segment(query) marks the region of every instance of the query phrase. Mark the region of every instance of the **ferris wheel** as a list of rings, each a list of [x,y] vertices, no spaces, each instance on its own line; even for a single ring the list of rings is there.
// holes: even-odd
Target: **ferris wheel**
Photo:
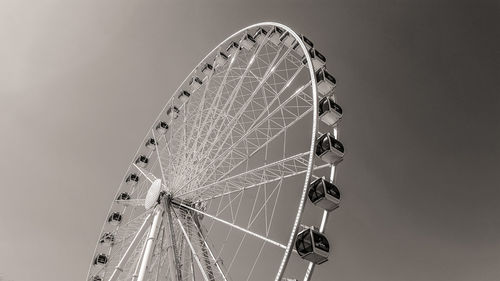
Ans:
[[[340,193],[334,182],[335,166],[343,160],[344,148],[338,139],[337,126],[343,113],[334,96],[336,81],[326,68],[326,59],[311,41],[283,24],[266,22],[246,27],[230,36],[216,47],[193,69],[168,101],[149,130],[134,157],[115,196],[98,239],[87,277],[89,281],[202,280],[206,281],[273,280],[310,280],[315,266],[327,261],[332,248],[324,233],[328,215],[340,205]]]

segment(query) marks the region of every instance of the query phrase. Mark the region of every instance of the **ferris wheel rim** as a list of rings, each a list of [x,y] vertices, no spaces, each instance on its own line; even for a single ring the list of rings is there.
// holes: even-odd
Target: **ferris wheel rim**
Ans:
[[[192,76],[201,64],[205,61],[225,44],[237,35],[254,28],[268,26],[281,28],[289,33],[298,43],[304,54],[307,64],[311,83],[312,97],[312,124],[311,141],[310,141],[308,165],[298,207],[294,222],[280,266],[274,280],[278,281],[282,278],[291,254],[295,237],[299,228],[302,215],[307,197],[306,195],[310,181],[314,163],[314,148],[316,140],[318,117],[318,96],[316,84],[316,77],[314,67],[310,56],[305,45],[298,34],[291,28],[283,24],[275,22],[261,22],[243,28],[232,34],[222,41],[215,47],[204,57],[200,60],[179,85],[165,104],[149,129],[150,132],[161,118],[162,114],[172,102],[175,96]],[[130,162],[139,154],[141,147],[140,145]],[[133,169],[131,165],[126,169],[125,176]],[[108,211],[108,216],[114,208],[112,203]],[[116,197],[121,192],[119,187],[114,197]],[[100,233],[103,233],[106,223],[104,223]],[[149,137],[147,133],[141,143]],[[90,276],[91,269],[90,267],[87,276]],[[94,254],[99,246],[97,243]]]

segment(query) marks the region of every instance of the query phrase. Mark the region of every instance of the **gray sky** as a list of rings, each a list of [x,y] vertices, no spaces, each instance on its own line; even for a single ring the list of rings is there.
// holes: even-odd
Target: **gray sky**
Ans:
[[[242,27],[265,20],[281,22],[310,37],[327,57],[329,67],[339,82],[339,100],[346,112],[340,132],[348,153],[338,173],[337,183],[342,186],[344,197],[342,207],[332,218],[326,230],[336,246],[331,261],[316,271],[315,280],[355,281],[478,280],[500,280],[500,190],[500,96],[500,53],[500,1],[378,1],[368,0],[342,1],[133,1],[3,0],[0,4],[0,125],[2,137],[0,168],[2,194],[0,208],[0,276],[9,281],[54,280],[83,280],[103,220],[118,184],[145,131],[171,93],[205,54],[226,37]]]

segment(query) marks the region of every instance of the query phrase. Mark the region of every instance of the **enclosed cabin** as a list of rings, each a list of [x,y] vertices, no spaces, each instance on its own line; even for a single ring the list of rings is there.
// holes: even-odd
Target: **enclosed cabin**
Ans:
[[[102,253],[97,255],[96,256],[94,259],[94,265],[106,265],[108,262],[108,256],[105,254]]]
[[[281,43],[280,38],[282,35],[284,31],[280,28],[276,26],[272,28],[269,35],[269,39],[273,44],[278,45]]]
[[[316,148],[316,155],[321,158],[325,162],[334,165],[338,164],[343,160],[344,152],[344,148],[342,144],[337,140],[329,133],[326,133],[319,137],[317,141]]]
[[[329,97],[324,96],[319,102],[319,106],[318,110],[320,119],[321,121],[330,126],[332,126],[336,125],[338,121],[342,118],[342,108],[337,104]]]
[[[90,279],[90,281],[102,281],[103,279],[99,276],[92,276]]]
[[[313,228],[307,228],[299,233],[296,240],[295,245],[297,251],[300,257],[315,264],[321,264],[327,261],[328,259],[330,248],[329,243],[326,237],[321,233]]]
[[[99,241],[101,244],[106,243],[112,244],[113,243],[115,239],[114,235],[110,232],[105,232],[101,237],[101,239]]]
[[[192,77],[189,83],[192,93],[193,92],[197,91],[201,87],[203,83],[201,79],[198,77]]]
[[[129,174],[125,180],[126,183],[132,186],[138,185],[137,184],[139,180],[139,176],[137,174],[133,173]]]
[[[122,219],[122,215],[118,212],[112,212],[108,218],[108,222],[111,224],[116,226],[116,225],[120,224],[120,223]]]
[[[166,113],[169,118],[173,119],[177,119],[179,115],[179,109],[175,106],[173,106],[168,109]]]
[[[328,72],[325,68],[321,68],[323,69],[319,69],[316,73],[317,86],[318,92],[322,95],[328,95],[333,91],[336,86],[336,79],[330,74]]]
[[[149,160],[145,155],[141,155],[136,159],[135,163],[136,165],[142,168],[146,168],[147,164],[148,165]]]
[[[131,198],[131,197],[127,192],[123,192],[118,195],[116,200],[121,201],[130,200]]]
[[[232,55],[236,54],[239,49],[239,44],[236,42],[232,41],[228,47],[227,47],[226,51],[229,57],[234,56]]]
[[[201,71],[204,75],[209,76],[211,76],[214,72],[214,68],[211,64],[207,63],[205,63],[201,69]]]
[[[146,141],[145,146],[148,150],[153,151],[156,149],[157,143],[155,139],[154,138],[150,138]]]
[[[163,121],[159,121],[156,127],[156,129],[155,127],[157,133],[161,135],[165,134],[168,131],[169,127],[167,123]]]
[[[182,103],[186,103],[189,99],[191,95],[190,93],[184,90],[180,91],[180,92],[177,97],[180,102]]]
[[[309,52],[313,66],[313,67],[315,70],[323,68],[326,64],[326,57],[314,48],[310,48]],[[307,64],[307,60],[305,56],[305,54],[302,58],[303,63],[306,64]]]
[[[286,31],[280,36],[280,40],[286,47],[294,49],[293,48],[296,43],[297,45],[295,38],[287,31]]]
[[[306,47],[307,51],[310,51],[313,47],[314,46],[313,42],[303,35],[300,35],[300,37],[302,41]],[[301,57],[305,56],[304,55],[304,53],[299,43],[296,43],[293,48],[294,51]]]
[[[214,63],[216,67],[220,67],[224,65],[228,60],[228,56],[224,53],[223,52],[219,52],[215,58]]]
[[[241,42],[241,47],[247,50],[251,50],[254,46],[256,44],[256,40],[253,37],[253,36],[247,33],[243,38],[243,40]]]
[[[256,31],[253,37],[258,44],[262,44],[264,42],[267,35],[267,31],[263,28],[259,27]]]
[[[332,183],[324,178],[318,178],[310,184],[308,194],[309,199],[314,205],[319,207],[329,212],[334,210],[338,208],[340,203],[340,192],[336,186]]]

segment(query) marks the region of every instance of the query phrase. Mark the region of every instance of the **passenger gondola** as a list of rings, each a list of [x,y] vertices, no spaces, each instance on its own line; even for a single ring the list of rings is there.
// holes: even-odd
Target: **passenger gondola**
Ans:
[[[198,77],[192,77],[189,83],[192,93],[193,92],[197,91],[201,87],[203,83],[201,79]]]
[[[318,109],[320,119],[326,124],[330,126],[334,126],[342,117],[342,108],[337,104],[330,98],[325,96],[319,102],[319,111]]]
[[[266,30],[262,28],[258,28],[253,37],[255,37],[254,38],[258,44],[262,44],[264,41],[267,34],[267,32]]]
[[[312,47],[309,51],[309,52],[313,66],[313,67],[315,70],[323,68],[326,64],[326,57],[320,53],[320,52],[313,48]],[[304,55],[302,58],[304,64],[308,63]]]
[[[256,40],[251,35],[247,33],[244,37],[242,41],[241,42],[241,47],[247,50],[251,50],[255,44],[256,42]]]
[[[105,232],[101,237],[100,241],[99,241],[101,244],[106,243],[113,243],[114,241],[114,235],[110,232]]]
[[[214,70],[213,66],[211,64],[207,63],[205,63],[201,70],[202,73],[207,76],[211,76],[213,74]]]
[[[220,51],[216,57],[214,62],[216,67],[218,67],[222,66],[227,62],[228,58],[228,57],[225,53],[221,52]]]
[[[135,163],[136,165],[142,168],[145,168],[148,164],[149,160],[145,155],[141,155],[136,159]]]
[[[291,48],[293,48],[296,43],[296,41],[294,37],[287,31],[286,31],[280,36],[280,40],[286,47]]]
[[[312,41],[311,41],[306,37],[304,35],[300,35],[302,41],[306,47],[306,48],[308,51],[313,48],[314,45]],[[304,53],[301,47],[300,48],[300,44],[296,43],[293,49],[294,50],[295,50],[300,57],[304,56]]]
[[[118,212],[112,212],[108,218],[108,222],[113,225],[117,225],[121,222],[122,218],[122,215]]]
[[[116,200],[124,201],[125,200],[130,200],[131,198],[131,197],[127,192],[123,192],[118,195]]]
[[[182,91],[178,94],[178,98],[181,103],[186,103],[189,99],[191,95],[190,93],[184,90]]]
[[[128,175],[125,181],[128,184],[134,186],[138,183],[139,179],[139,176],[137,174],[133,173],[132,173]]]
[[[166,113],[168,117],[170,117],[172,119],[177,119],[180,111],[179,110],[176,106],[173,106],[168,109]]]
[[[315,205],[327,211],[332,211],[338,208],[340,203],[340,192],[336,186],[332,183],[328,181],[323,178],[318,178],[310,184],[308,194],[310,201]]]
[[[321,158],[325,162],[334,165],[336,165],[343,160],[344,152],[344,148],[342,144],[332,136],[328,132],[319,137],[316,144],[316,155]]]
[[[146,141],[145,146],[148,150],[153,151],[156,149],[157,143],[155,139],[153,138],[151,138]]]
[[[327,261],[329,256],[330,246],[328,241],[326,237],[321,233],[313,228],[307,228],[299,233],[296,240],[295,245],[296,250],[300,257],[311,262],[315,264],[321,264]]]
[[[273,44],[278,45],[281,43],[280,38],[284,31],[280,28],[276,26],[275,27],[274,26],[270,32],[269,39]]]
[[[106,254],[100,253],[102,254],[98,254],[95,258],[94,261],[94,265],[106,265],[108,262],[108,256]]]
[[[156,131],[160,134],[162,135],[166,133],[167,132],[169,127],[167,123],[163,121],[162,121],[158,122],[158,123],[156,127]]]
[[[102,281],[103,279],[99,276],[92,276],[90,280],[91,281]]]
[[[236,42],[232,41],[228,47],[227,47],[226,51],[229,57],[233,56],[239,49],[239,44]]]
[[[316,73],[317,86],[318,92],[322,95],[328,95],[333,91],[336,86],[336,79],[330,74],[328,72],[325,68],[320,68]]]

